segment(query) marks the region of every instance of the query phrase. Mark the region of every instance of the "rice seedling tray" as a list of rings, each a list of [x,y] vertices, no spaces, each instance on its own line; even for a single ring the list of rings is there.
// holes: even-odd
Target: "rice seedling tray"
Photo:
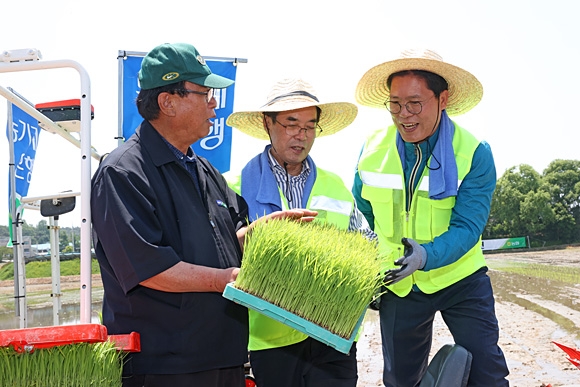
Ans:
[[[224,297],[234,302],[256,311],[287,325],[321,342],[334,348],[338,351],[347,354],[349,353],[356,336],[364,319],[364,310],[356,325],[349,339],[347,339],[335,334],[324,328],[301,317],[275,305],[263,299],[236,288],[233,283],[229,283],[226,287],[223,293]]]

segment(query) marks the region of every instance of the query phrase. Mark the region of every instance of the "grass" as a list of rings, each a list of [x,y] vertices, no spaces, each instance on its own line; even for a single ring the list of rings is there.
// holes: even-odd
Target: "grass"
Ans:
[[[50,261],[39,261],[26,264],[26,278],[38,278],[51,277],[52,270]],[[69,260],[60,262],[60,272],[61,276],[80,275],[80,258]],[[13,263],[6,263],[0,269],[0,281],[5,280],[13,280],[14,276],[14,270]],[[92,274],[98,274],[100,271],[97,259],[91,259]]]
[[[50,261],[37,261],[26,264],[26,279],[43,278],[51,279],[51,268]],[[43,290],[35,291],[31,286],[26,293],[28,307],[35,307],[51,305],[53,301],[50,290]],[[60,262],[61,273],[61,277],[80,276],[80,258]],[[0,293],[0,313],[13,313],[14,307],[13,290],[11,289],[9,293]],[[73,303],[78,302],[78,287],[70,289],[61,281],[61,303]],[[0,270],[0,281],[4,280],[13,281],[13,264],[11,263],[4,263]],[[97,287],[92,289],[93,297],[99,300],[102,298],[102,287]],[[99,268],[97,260],[93,259],[91,263],[92,267],[92,274],[99,274]]]
[[[316,324],[342,337],[350,337],[358,320],[379,287],[380,278],[378,274],[380,270],[377,246],[358,233],[342,231],[332,226],[313,223],[303,224],[286,220],[274,220],[256,226],[246,241],[241,270],[236,281],[236,287],[248,293],[252,294]]]

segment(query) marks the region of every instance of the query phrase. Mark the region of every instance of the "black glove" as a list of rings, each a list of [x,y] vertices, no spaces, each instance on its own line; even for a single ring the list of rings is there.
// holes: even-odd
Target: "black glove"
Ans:
[[[413,240],[412,239],[402,238],[401,242],[405,247],[404,252],[404,256],[395,261],[394,264],[402,268],[388,270],[384,278],[384,282],[385,286],[393,285],[402,279],[410,275],[417,270],[425,267],[427,254],[425,248]]]

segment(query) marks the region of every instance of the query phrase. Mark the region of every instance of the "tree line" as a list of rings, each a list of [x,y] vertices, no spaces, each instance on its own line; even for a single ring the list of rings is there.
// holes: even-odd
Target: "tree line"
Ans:
[[[541,175],[526,163],[509,169],[498,179],[496,189],[493,196],[490,216],[482,238],[487,239],[528,236],[533,247],[575,243],[580,242],[580,161],[558,159],[551,162]]]
[[[525,163],[508,169],[498,180],[492,200],[490,216],[483,233],[483,239],[492,239],[514,237],[529,237],[532,247],[575,243],[580,242],[580,161],[556,159],[541,174]],[[60,252],[80,251],[80,227],[60,227]],[[36,226],[30,225],[24,221],[22,227],[24,236],[31,236],[32,244],[50,243],[50,232],[47,221],[41,220]],[[0,226],[0,238],[9,238],[9,230],[7,226]],[[12,255],[11,249],[0,245],[0,256]]]
[[[65,227],[59,226],[59,246],[60,252],[67,253],[80,251],[80,227]],[[28,224],[24,219],[22,226],[22,236],[31,236],[31,244],[34,245],[50,243],[50,231],[48,222],[45,220],[40,220],[36,226]],[[14,249],[6,247],[4,244],[0,246],[0,258],[7,259],[12,259]],[[0,239],[5,240],[9,239],[10,235],[8,226],[0,225]]]

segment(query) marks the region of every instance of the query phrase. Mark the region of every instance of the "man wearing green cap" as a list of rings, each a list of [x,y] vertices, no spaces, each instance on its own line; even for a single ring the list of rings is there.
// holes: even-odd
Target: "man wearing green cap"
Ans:
[[[241,261],[243,242],[246,230],[247,205],[244,200],[228,188],[222,176],[208,161],[194,154],[190,144],[209,134],[216,104],[212,89],[229,87],[233,81],[212,73],[194,46],[187,44],[163,44],[156,47],[144,57],[139,75],[141,90],[137,99],[138,110],[144,120],[133,136],[104,159],[93,178],[91,201],[95,251],[99,261],[104,289],[103,322],[110,334],[140,333],[141,351],[129,354],[123,368],[123,386],[215,386],[219,387],[244,386],[244,365],[247,360],[248,318],[247,309],[226,299],[221,295],[227,283],[236,279]],[[305,212],[295,211],[276,215],[302,218]]]

